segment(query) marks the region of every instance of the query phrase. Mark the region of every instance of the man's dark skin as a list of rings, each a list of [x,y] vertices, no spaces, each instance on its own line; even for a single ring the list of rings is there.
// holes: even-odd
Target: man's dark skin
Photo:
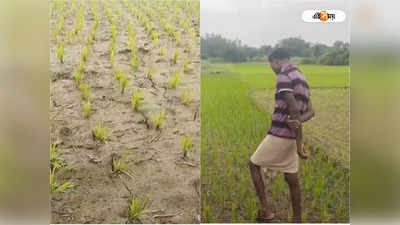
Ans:
[[[313,117],[315,113],[312,108],[311,99],[309,102],[307,111],[302,114],[301,115],[299,110],[296,106],[296,100],[293,93],[285,91],[287,92],[283,92],[284,100],[287,104],[290,117],[287,121],[291,129],[295,131],[297,136],[299,130],[301,130],[301,123],[307,121]],[[260,166],[255,165],[250,160],[249,165],[251,174],[258,198],[260,199],[262,209],[260,215],[259,214],[261,220],[266,221],[273,219],[274,213],[268,208],[266,196],[265,191],[265,186],[262,178]],[[298,223],[302,223],[301,214],[301,193],[300,186],[298,178],[298,172],[294,173],[284,173],[285,179],[288,184],[290,191],[292,205],[293,211],[293,222]],[[282,67],[288,63],[290,63],[289,59],[277,60],[275,59],[270,62],[270,66],[277,75],[281,71]],[[302,149],[297,151],[301,158],[308,158],[308,156]]]

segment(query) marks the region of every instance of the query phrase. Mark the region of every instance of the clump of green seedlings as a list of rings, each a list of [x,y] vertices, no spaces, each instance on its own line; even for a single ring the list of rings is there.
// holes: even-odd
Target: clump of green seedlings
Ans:
[[[132,56],[134,57],[131,57],[130,64],[131,62],[132,67],[135,67],[133,68],[138,69],[139,65],[139,62],[136,56]]]
[[[84,100],[88,100],[89,98],[89,88],[88,84],[82,83],[80,86],[81,99],[82,98]]]
[[[165,111],[163,108],[153,119],[153,123],[155,128],[157,129],[162,128],[160,127],[164,124],[165,116]]]
[[[132,22],[129,18],[128,21],[128,23],[127,28],[128,26],[127,30],[128,28],[128,32],[130,35],[134,35],[135,32],[133,27]]]
[[[111,27],[111,32],[112,42],[114,43],[116,42],[117,34],[117,29],[116,25],[112,24]]]
[[[110,48],[110,61],[113,68],[115,64],[115,49],[114,48]]]
[[[81,74],[84,73],[84,63],[81,58],[78,62],[77,66],[78,70]]]
[[[74,29],[70,30],[67,34],[67,43],[71,43],[75,33]]]
[[[153,72],[152,68],[150,67],[147,72],[146,74],[146,78],[152,80]]]
[[[86,62],[87,60],[88,53],[89,51],[88,47],[84,46],[86,47],[83,47],[81,55],[83,61]]]
[[[189,19],[187,16],[185,19],[179,21],[180,26],[184,29],[185,32],[189,32],[188,31],[190,27],[190,24]]]
[[[189,89],[185,89],[182,93],[181,98],[182,104],[186,106],[188,106],[192,101],[192,96]]]
[[[73,79],[74,78],[76,82],[78,87],[80,87],[80,86],[82,83],[82,74],[78,71],[80,70],[76,70],[73,75]]]
[[[112,160],[112,169],[114,173],[120,174],[124,174],[133,179],[134,178],[133,175],[132,171],[129,168],[127,158],[128,154],[128,150],[126,148],[122,157],[113,157]]]
[[[59,154],[57,150],[56,144],[52,143],[51,145],[50,143],[50,168],[53,169],[57,169],[63,167],[65,165],[64,161]]]
[[[96,28],[98,23],[95,23],[95,26],[94,24],[93,29],[90,37],[92,40],[92,41],[96,40]]]
[[[187,59],[185,59],[183,65],[185,74],[186,73],[190,71],[189,62]]]
[[[177,70],[169,82],[168,85],[169,88],[176,88],[180,81],[180,74]]]
[[[74,186],[74,184],[70,181],[68,181],[60,185],[58,185],[55,181],[55,168],[54,168],[50,170],[50,188],[51,194],[53,194],[57,193],[62,192]]]
[[[140,219],[142,216],[146,207],[147,207],[148,203],[148,198],[146,198],[142,200],[135,196],[133,196],[131,202],[129,206],[129,219],[132,221],[140,221]]]
[[[101,141],[105,141],[107,137],[106,129],[104,125],[104,122],[102,121],[98,123],[92,131],[92,134],[95,140],[96,139]]]
[[[184,136],[182,139],[182,143],[183,157],[186,158],[189,151],[190,153],[191,149],[192,151],[193,145],[192,141],[190,137]]]
[[[165,51],[164,47],[161,47],[160,50],[159,54],[160,56],[164,56],[165,55]]]
[[[75,25],[75,34],[79,35],[83,28],[84,18],[85,7],[83,4],[80,8],[80,9],[77,15],[77,21]]]
[[[176,64],[178,60],[180,55],[179,51],[175,51],[174,54],[173,59],[172,60],[174,64]]]
[[[91,114],[91,102],[89,101],[85,102],[87,103],[83,103],[83,108],[84,116],[85,118],[89,118]]]
[[[123,73],[121,70],[116,70],[114,74],[114,78],[118,81],[119,81]]]
[[[134,91],[131,102],[132,106],[133,107],[135,111],[137,111],[141,103],[142,99],[143,93],[141,89],[138,89]]]
[[[63,63],[64,49],[63,45],[60,41],[57,45],[57,56],[61,63]]]
[[[127,76],[123,73],[121,73],[120,78],[121,94],[123,94],[126,88],[127,84]]]
[[[157,46],[159,38],[158,32],[154,30],[152,30],[151,33],[152,38],[153,42],[154,45]]]
[[[136,46],[135,39],[133,35],[129,35],[129,39],[128,41],[131,52],[133,52],[133,54],[136,50]]]
[[[167,22],[165,22],[163,26],[164,29],[168,32],[169,36],[174,37],[175,35],[175,29],[172,25]]]

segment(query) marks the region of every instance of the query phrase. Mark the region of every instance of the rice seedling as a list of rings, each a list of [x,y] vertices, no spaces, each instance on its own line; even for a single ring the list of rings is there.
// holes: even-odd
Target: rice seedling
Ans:
[[[182,145],[183,157],[186,158],[188,153],[192,150],[193,146],[192,139],[190,137],[186,136],[185,135],[182,139]]]
[[[73,75],[73,79],[74,78],[76,82],[78,87],[80,87],[80,86],[82,83],[82,74],[78,71],[80,70],[76,70]]]
[[[182,104],[186,106],[188,106],[192,101],[192,96],[189,89],[184,89],[186,90],[183,90],[181,97]]]
[[[84,116],[85,118],[89,118],[91,114],[91,103],[92,102],[88,101],[87,102],[83,104],[83,108]]]
[[[156,46],[158,44],[159,36],[157,32],[156,30],[155,32],[154,28],[151,32],[151,36],[153,41],[153,44]]]
[[[56,145],[52,143],[51,145],[50,143],[50,168],[53,169],[57,169],[63,167],[65,164],[64,160],[62,159],[57,150],[57,149]]]
[[[89,100],[89,88],[88,84],[82,83],[80,86],[81,99],[82,98],[84,100]]]
[[[76,3],[78,3],[76,1],[72,1],[71,3],[71,7],[70,10],[73,11],[74,11],[76,7]]]
[[[152,80],[153,72],[152,68],[150,67],[147,72],[146,74],[146,78]]]
[[[165,51],[164,47],[161,47],[160,50],[159,54],[160,56],[164,56],[165,55]]]
[[[144,24],[145,30],[149,33],[150,32],[152,28],[150,22],[146,20],[145,22],[144,20]]]
[[[87,61],[88,51],[89,53],[88,47],[84,46],[86,47],[83,47],[81,55],[83,61],[86,62]]]
[[[184,18],[186,19],[180,21],[180,26],[185,30],[183,31],[188,32],[190,26],[189,17]]]
[[[67,43],[71,43],[72,40],[74,36],[74,32],[75,32],[73,28],[72,30],[70,30],[67,34]]]
[[[110,61],[113,68],[115,64],[115,51],[113,48],[110,52]]]
[[[114,43],[116,42],[117,34],[117,29],[116,25],[112,24],[111,27],[111,32],[112,42]]]
[[[130,61],[130,62],[133,68],[134,67],[136,69],[138,69],[139,65],[139,61],[138,61],[137,57],[132,57]]]
[[[116,70],[114,74],[114,78],[118,81],[120,81],[121,75],[124,73],[120,70]]]
[[[176,88],[180,81],[180,74],[177,70],[174,75],[170,80],[168,84],[168,88]]]
[[[77,66],[79,73],[82,73],[80,74],[84,73],[84,63],[81,58],[78,62]]]
[[[128,154],[128,150],[126,148],[122,157],[118,157],[114,154],[112,157],[112,171],[115,173],[120,174],[124,174],[133,179],[133,173],[129,168],[127,158]]]
[[[53,33],[53,38],[56,42],[57,40],[57,38],[60,31],[59,30],[58,26],[57,25],[54,29],[52,35]]]
[[[121,94],[123,94],[127,85],[127,76],[123,73],[122,72],[120,78]]]
[[[109,45],[109,51],[111,55],[111,52],[115,50],[115,43],[111,42]]]
[[[132,53],[133,52],[136,50],[136,46],[135,39],[133,35],[129,35],[129,38],[128,43]]]
[[[166,22],[163,28],[168,32],[169,36],[174,37],[175,31],[174,27],[167,22]]]
[[[132,106],[133,107],[135,111],[137,111],[141,103],[143,95],[143,93],[141,89],[138,89],[134,91],[131,102]]]
[[[90,36],[87,37],[86,46],[85,46],[87,49],[87,55],[92,51],[93,47],[93,45],[92,40]],[[86,55],[86,60],[87,58],[87,57]]]
[[[174,54],[173,59],[172,60],[174,64],[176,64],[178,60],[180,55],[179,51],[175,51]]]
[[[190,72],[189,61],[186,59],[184,59],[183,68],[184,66],[184,71],[185,73]]]
[[[81,7],[81,8],[78,14],[77,15],[77,21],[75,27],[75,34],[78,35],[79,35],[83,28],[84,18],[84,9],[85,11],[84,7]]]
[[[148,204],[148,198],[146,198],[142,199],[142,200],[135,196],[133,196],[131,202],[129,206],[129,219],[132,221],[140,221],[140,219],[142,216],[144,211]]]
[[[57,56],[61,63],[63,63],[64,49],[63,44],[59,42],[57,45]]]
[[[60,185],[58,185],[55,181],[55,168],[54,168],[50,170],[50,190],[51,194],[53,194],[65,191],[66,190],[73,187],[75,185],[70,181],[68,181]]]
[[[96,31],[94,28],[90,36],[90,38],[92,41],[96,40]]]
[[[130,36],[134,35],[134,31],[132,23],[130,19],[128,19],[128,23],[127,28],[128,26],[127,30],[128,28],[128,34],[129,32]]]
[[[155,128],[157,129],[162,128],[160,127],[164,124],[165,116],[165,111],[163,108],[153,119],[153,123]]]
[[[64,28],[65,21],[64,20],[64,16],[60,15],[58,18],[58,24],[57,22],[58,28],[58,30],[62,31]]]
[[[104,125],[104,122],[102,121],[98,123],[92,131],[93,138],[101,141],[105,141],[107,137],[107,134],[106,129]]]

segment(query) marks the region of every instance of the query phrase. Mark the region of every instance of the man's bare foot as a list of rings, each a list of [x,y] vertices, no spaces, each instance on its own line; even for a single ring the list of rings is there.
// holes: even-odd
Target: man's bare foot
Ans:
[[[267,209],[268,210],[262,210],[261,212],[261,209],[258,213],[257,221],[262,222],[268,221],[272,220],[275,216],[275,215],[271,210]]]

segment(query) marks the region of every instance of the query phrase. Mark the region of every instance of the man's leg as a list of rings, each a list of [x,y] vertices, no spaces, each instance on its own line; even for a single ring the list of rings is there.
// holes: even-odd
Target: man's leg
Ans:
[[[291,201],[292,201],[293,217],[293,222],[297,223],[301,223],[301,192],[297,173],[285,173],[285,179],[290,189]]]
[[[252,178],[256,191],[258,197],[260,201],[262,208],[263,215],[260,215],[265,219],[272,219],[275,215],[268,209],[267,205],[267,201],[265,193],[265,186],[262,177],[260,167],[254,164],[250,161],[249,166]]]

